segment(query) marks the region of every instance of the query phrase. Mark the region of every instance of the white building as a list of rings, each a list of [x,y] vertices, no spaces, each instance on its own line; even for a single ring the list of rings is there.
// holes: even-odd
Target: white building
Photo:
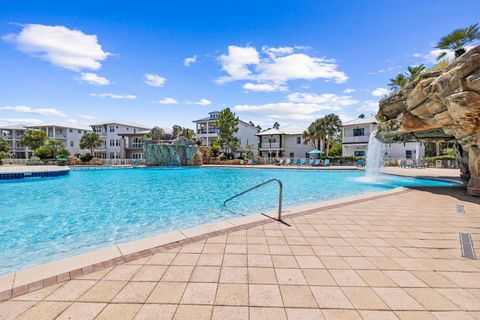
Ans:
[[[367,152],[370,133],[377,129],[378,122],[375,117],[371,115],[371,117],[360,118],[344,123],[342,129],[342,135],[343,139],[342,146],[342,155],[346,156],[365,157]],[[419,159],[424,157],[425,148],[423,144],[419,142],[408,142],[404,143],[390,143],[386,145],[386,157],[387,161],[392,161],[408,159]]]
[[[218,137],[218,129],[215,125],[215,122],[220,112],[218,111],[210,112],[208,117],[192,121],[196,124],[196,135],[197,139],[201,141],[202,145],[210,146],[214,139]],[[259,141],[258,136],[257,138],[258,128],[244,121],[239,120],[238,127],[238,132],[234,135],[239,139],[240,145],[240,150],[246,150],[247,145],[250,144],[254,145],[254,153],[257,153],[257,149]]]
[[[306,128],[298,125],[290,125],[282,128],[278,126],[256,134],[260,137],[260,144],[259,149],[261,157],[283,157],[293,159],[304,158],[308,158],[309,156],[308,152],[316,147],[311,143],[305,144],[302,135]],[[323,146],[321,146],[321,150],[323,151]]]
[[[32,129],[41,130],[46,132],[48,137],[56,139],[63,141],[66,148],[72,156],[79,154],[83,154],[89,151],[80,148],[80,141],[83,135],[88,132],[92,131],[90,128],[75,124],[58,122],[53,123],[48,123],[37,125],[29,126],[26,128]]]
[[[4,138],[7,142],[9,144],[10,150],[9,152],[12,154],[14,159],[26,159],[30,158],[33,153],[34,152],[27,147],[22,145],[20,141],[26,129],[23,125],[15,125],[11,126],[6,126],[0,127],[0,136]]]
[[[124,145],[128,142],[121,136],[123,135],[141,133],[151,129],[143,125],[121,120],[111,120],[91,125],[93,131],[99,134],[104,141],[103,145],[101,147],[94,149],[94,157],[102,159],[127,159],[127,148],[137,149],[139,153],[143,153],[143,140],[134,142],[133,138],[130,145]],[[134,156],[132,153],[132,157],[139,157],[138,153]]]

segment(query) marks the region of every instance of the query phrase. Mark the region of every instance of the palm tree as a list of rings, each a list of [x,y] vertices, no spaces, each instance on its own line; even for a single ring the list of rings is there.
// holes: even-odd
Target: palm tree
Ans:
[[[306,144],[311,143],[315,148],[320,149],[320,143],[323,139],[323,130],[321,127],[321,123],[320,119],[317,119],[309,125],[309,127],[303,132],[302,137],[304,144]]]
[[[341,128],[342,124],[340,119],[337,115],[332,113],[325,116],[325,117],[321,118],[321,122],[324,135],[326,142],[326,156],[328,157],[329,153],[330,145],[332,145],[334,140],[338,137],[341,131]]]
[[[422,73],[426,70],[426,66],[423,64],[419,64],[421,65],[413,66],[409,66],[407,70],[406,75],[408,76],[409,82],[414,80]]]
[[[477,23],[464,28],[460,28],[453,31],[440,39],[436,47],[436,48],[446,50],[454,50],[455,58],[457,58],[466,52],[465,45],[475,40],[480,39],[480,33],[478,23]],[[444,58],[448,53],[444,50],[437,58],[437,60]]]
[[[90,133],[85,133],[82,137],[80,141],[80,148],[83,149],[90,149],[90,152],[92,156],[94,152],[94,148],[100,147],[103,143],[103,141],[101,137],[95,132],[88,132]]]
[[[395,78],[391,79],[390,78],[390,83],[387,85],[391,88],[390,89],[395,91],[396,90],[404,88],[408,82],[409,79],[403,74],[398,74]]]

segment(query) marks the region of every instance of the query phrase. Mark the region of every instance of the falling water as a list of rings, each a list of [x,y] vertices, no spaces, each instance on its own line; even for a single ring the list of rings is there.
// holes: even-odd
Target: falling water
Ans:
[[[376,138],[377,131],[375,130],[371,132],[369,139],[366,162],[366,176],[372,177],[378,174],[384,163],[385,149],[385,144]]]

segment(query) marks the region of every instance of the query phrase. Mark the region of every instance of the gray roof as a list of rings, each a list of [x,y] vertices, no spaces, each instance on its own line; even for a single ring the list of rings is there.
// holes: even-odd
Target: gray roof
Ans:
[[[126,126],[139,128],[144,129],[149,129],[149,127],[144,125],[128,121],[123,120],[119,120],[113,119],[115,120],[110,120],[104,121],[99,123],[91,124],[91,126],[101,126],[111,124],[117,124]]]
[[[293,124],[282,128],[276,129],[274,128],[266,130],[257,134],[258,135],[296,135],[303,134],[303,132],[308,129],[302,126]]]
[[[26,126],[19,124],[17,125],[12,125],[4,126],[0,126],[0,129],[7,130],[25,130],[27,129]]]
[[[372,124],[377,124],[378,122],[375,117],[376,116],[371,116],[363,118],[359,118],[343,123],[343,126],[350,125],[369,124],[374,123]]]

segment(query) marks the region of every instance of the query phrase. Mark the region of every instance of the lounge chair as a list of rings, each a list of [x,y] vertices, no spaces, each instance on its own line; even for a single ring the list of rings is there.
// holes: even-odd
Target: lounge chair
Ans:
[[[357,167],[364,167],[364,161],[362,160],[357,160]]]
[[[274,164],[277,165],[282,165],[284,163],[284,159],[282,157],[280,160],[275,162]]]
[[[314,159],[310,159],[308,163],[308,165],[312,166],[314,162]]]
[[[316,159],[312,165],[313,166],[320,166],[320,159]]]
[[[294,166],[297,165],[298,161],[298,159],[293,159],[290,164],[290,165]]]
[[[286,158],[284,162],[283,161],[283,165],[289,165],[291,160],[290,158]]]
[[[305,159],[301,159],[300,162],[299,161],[297,165],[302,166],[304,166],[306,164],[306,160]]]
[[[323,166],[329,166],[330,164],[330,160],[329,159],[325,159],[323,163]]]

